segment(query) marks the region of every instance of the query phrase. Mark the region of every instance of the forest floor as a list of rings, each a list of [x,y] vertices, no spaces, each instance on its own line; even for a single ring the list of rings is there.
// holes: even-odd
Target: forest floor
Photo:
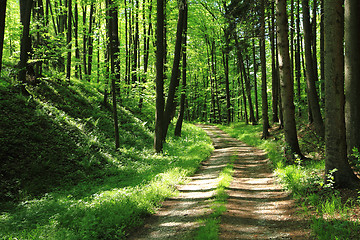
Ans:
[[[230,186],[226,188],[227,197],[226,210],[220,215],[219,239],[311,239],[309,220],[298,214],[299,210],[296,204],[277,182],[271,169],[271,165],[264,151],[249,146],[231,137],[215,126],[200,125],[207,133],[213,141],[215,149],[207,161],[203,162],[196,174],[192,176],[187,184],[178,186],[179,196],[167,199],[157,213],[145,219],[145,225],[129,236],[129,239],[196,239],[196,231],[204,223],[199,219],[204,219],[212,213],[212,203],[216,194],[215,190],[219,180],[219,174],[229,163],[233,163],[233,179]]]

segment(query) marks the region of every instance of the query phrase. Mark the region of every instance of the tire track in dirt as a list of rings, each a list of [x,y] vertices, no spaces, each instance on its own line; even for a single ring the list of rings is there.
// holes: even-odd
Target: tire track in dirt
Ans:
[[[128,239],[193,239],[196,230],[200,225],[198,220],[205,217],[211,213],[210,207],[218,182],[218,177],[223,168],[237,155],[234,165],[234,171],[233,181],[227,190],[229,197],[226,211],[221,218],[220,233],[219,239],[309,239],[309,232],[303,229],[307,222],[295,217],[296,209],[294,203],[275,181],[274,177],[271,171],[266,154],[262,151],[247,145],[231,137],[215,126],[205,125],[200,125],[212,139],[215,149],[209,159],[203,162],[196,174],[190,178],[190,183],[178,187],[180,195],[165,200],[158,212],[145,220],[145,225],[132,234]]]

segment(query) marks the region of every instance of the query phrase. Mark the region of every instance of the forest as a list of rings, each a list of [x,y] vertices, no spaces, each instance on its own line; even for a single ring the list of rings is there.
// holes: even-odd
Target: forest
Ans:
[[[152,214],[156,214],[165,200],[182,194],[178,186],[188,184],[191,177],[202,169],[219,148],[232,153],[216,179],[220,179],[209,207],[211,214],[196,216],[196,228],[176,239],[226,239],[222,223],[231,199],[231,179],[236,180],[239,163],[231,149],[241,142],[230,143],[230,137],[266,152],[276,180],[295,202],[308,235],[295,236],[292,230],[290,239],[360,239],[360,179],[360,102],[358,98],[360,90],[360,0],[127,0],[0,0],[0,239],[169,239],[165,238],[131,238]],[[270,239],[265,234],[262,238],[252,237],[238,239]],[[217,138],[223,145],[217,146]]]

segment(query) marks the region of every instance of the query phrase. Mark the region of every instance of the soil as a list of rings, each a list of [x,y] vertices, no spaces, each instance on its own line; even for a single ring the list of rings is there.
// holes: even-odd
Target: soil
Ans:
[[[219,239],[311,239],[309,227],[309,222],[298,213],[299,209],[288,193],[284,191],[278,183],[271,169],[271,164],[264,151],[249,146],[228,135],[215,126],[205,125],[200,125],[207,133],[213,141],[215,149],[209,159],[204,162],[194,176],[190,177],[189,183],[177,187],[180,192],[178,196],[167,199],[157,213],[147,218],[143,227],[130,235],[129,239],[180,239],[185,240],[194,238],[196,230],[201,223],[198,219],[203,219],[211,213],[210,204],[213,200],[218,182],[218,176],[221,170],[235,157],[233,181],[227,189],[228,199],[226,206],[227,210],[221,217]]]

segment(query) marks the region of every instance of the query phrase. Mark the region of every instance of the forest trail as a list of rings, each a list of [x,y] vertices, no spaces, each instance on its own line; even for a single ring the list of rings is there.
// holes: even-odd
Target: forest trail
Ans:
[[[196,174],[190,178],[190,183],[178,187],[180,195],[167,199],[157,213],[145,220],[145,225],[135,233],[128,238],[130,239],[180,239],[185,240],[194,238],[196,229],[200,226],[199,219],[204,219],[211,211],[210,207],[219,180],[218,176],[221,171],[231,160],[235,158],[233,181],[226,191],[229,196],[226,206],[227,210],[221,217],[220,232],[219,239],[310,239],[310,232],[308,228],[308,223],[296,214],[297,210],[293,200],[281,188],[276,182],[270,167],[270,163],[264,151],[249,146],[231,137],[215,126],[205,125],[200,125],[212,139],[215,149],[209,159],[203,162]]]

